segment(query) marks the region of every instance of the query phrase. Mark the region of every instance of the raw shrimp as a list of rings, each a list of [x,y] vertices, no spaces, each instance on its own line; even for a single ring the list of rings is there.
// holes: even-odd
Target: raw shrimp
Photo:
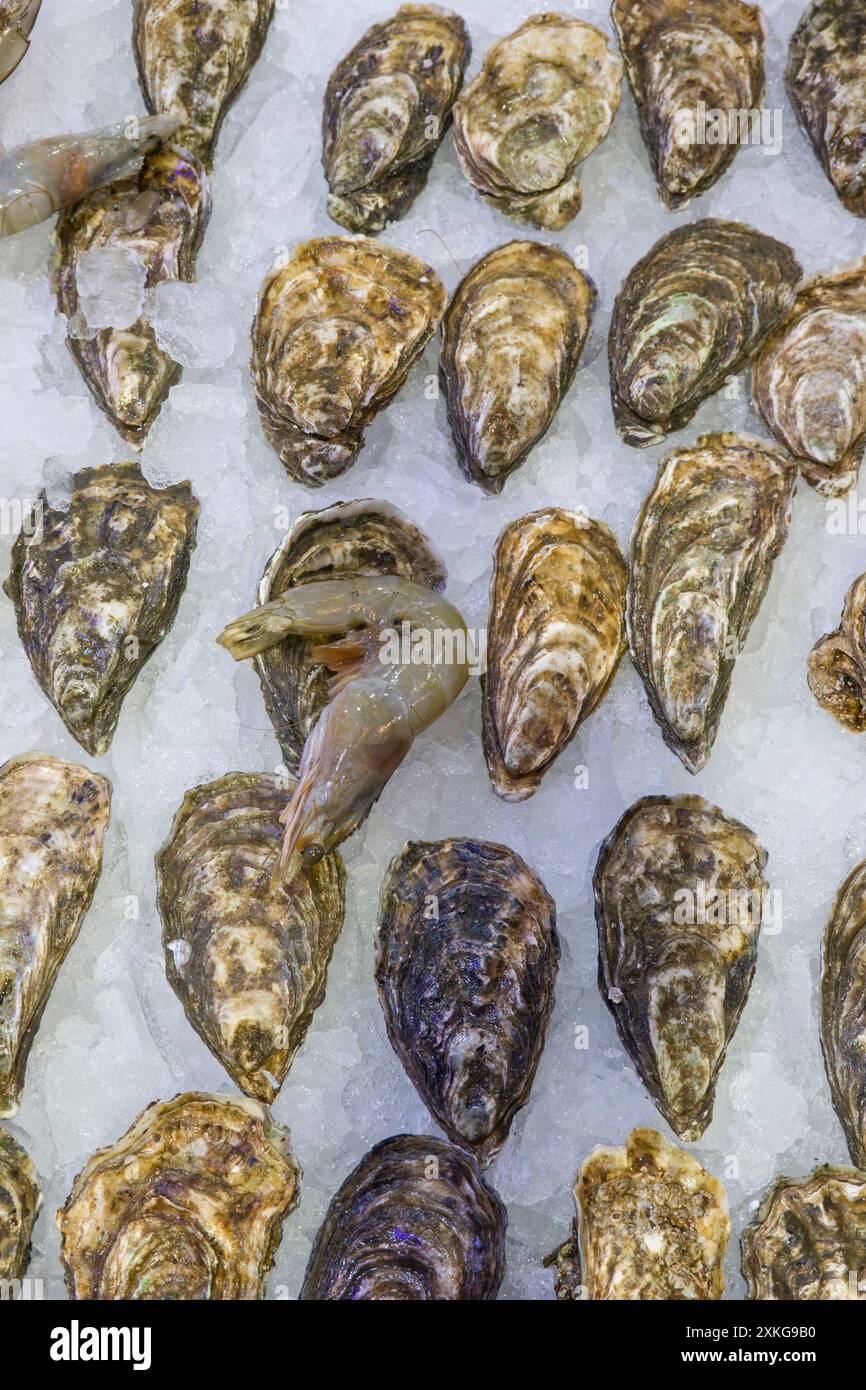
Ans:
[[[42,0],[0,0],[0,84],[4,81],[15,69],[26,53],[29,46],[29,36],[38,15]]]

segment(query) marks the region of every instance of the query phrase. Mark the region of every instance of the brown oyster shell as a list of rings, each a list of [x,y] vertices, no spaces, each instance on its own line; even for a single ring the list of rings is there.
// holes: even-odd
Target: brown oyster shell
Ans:
[[[544,775],[606,693],[625,648],[624,606],[628,569],[615,537],[605,524],[591,519],[583,512],[548,508],[511,522],[500,535],[495,549],[487,646],[487,669],[482,678],[483,747],[493,788],[505,800],[520,801],[536,792]]]
[[[15,70],[25,55],[29,47],[29,37],[40,11],[42,0],[0,0],[0,83],[4,82]]]
[[[696,1159],[650,1129],[634,1129],[623,1148],[595,1148],[577,1173],[574,1188],[575,1215],[572,1239],[556,1254],[556,1295],[561,1300],[721,1300],[724,1290],[723,1261],[730,1230],[726,1195],[722,1184],[705,1170]]]
[[[159,910],[162,918],[166,973],[193,1027],[244,1093],[269,1103],[275,1099],[325,992],[327,968],[345,916],[345,872],[340,855],[333,853],[302,869],[293,879],[271,882],[283,835],[280,819],[287,793],[277,779],[263,774],[237,772],[187,792],[156,860]]]
[[[850,732],[859,733],[866,731],[866,573],[855,580],[847,594],[839,627],[819,640],[812,649],[808,661],[808,684],[819,704]]]
[[[564,252],[537,242],[513,241],[488,253],[471,269],[456,290],[441,325],[442,341],[439,374],[460,467],[467,479],[492,493],[499,492],[508,477],[524,460],[547,431],[574,376],[590,325],[597,299],[595,287]]]
[[[767,855],[751,830],[699,796],[652,796],[641,799],[628,810],[602,844],[594,875],[595,911],[599,937],[599,989],[614,1018],[622,1042],[659,1111],[681,1139],[691,1142],[700,1138],[712,1118],[716,1082],[748,995],[755,967],[766,881],[764,875]]]
[[[460,90],[472,47],[464,21],[451,11],[421,4],[406,4],[386,21],[372,25],[338,65],[328,81],[323,108],[323,163],[330,190],[327,209],[334,220],[351,231],[370,233],[381,231],[387,222],[402,217],[425,186],[433,158],[451,121],[451,108]]]
[[[13,546],[11,572],[3,588],[15,605],[19,635],[38,683],[73,736],[90,754],[103,755],[111,742],[124,699],[143,666],[174,623],[195,542],[199,505],[187,482],[157,490],[146,481],[138,463],[126,462],[82,470],[74,476],[70,503],[65,510],[52,507],[44,495]]]
[[[863,38],[866,10],[865,0],[815,0],[806,9],[790,41],[786,85],[794,110],[843,205],[856,216],[866,217],[866,48]]]
[[[70,1298],[81,1300],[249,1300],[263,1297],[264,1281],[280,1241],[283,1220],[297,1206],[301,1174],[290,1149],[288,1132],[273,1123],[266,1108],[254,1100],[187,1092],[147,1107],[116,1144],[97,1151],[77,1176],[65,1206],[56,1214],[62,1237],[61,1254]]]
[[[400,1135],[376,1144],[346,1179],[331,1202],[312,1249],[300,1298],[307,1301],[487,1301],[494,1300],[504,1275],[506,1211],[495,1191],[488,1186],[472,1158],[435,1138]]]
[[[672,451],[661,463],[658,476],[637,520],[630,547],[631,570],[626,603],[626,621],[630,651],[665,741],[690,772],[698,772],[708,760],[727,698],[734,667],[765,595],[775,561],[787,537],[797,473],[796,464],[762,441],[724,433],[700,437],[694,448]]]
[[[825,1064],[835,1109],[844,1129],[852,1162],[859,1168],[866,1168],[866,1022],[863,1005],[866,998],[866,864],[862,863],[853,869],[839,890],[824,934],[822,962],[820,1031]]]
[[[527,1103],[542,1051],[553,1002],[559,952],[555,905],[538,877],[515,852],[498,844],[462,838],[431,842],[409,842],[391,862],[381,891],[376,977],[390,1042],[431,1114],[455,1145],[470,1150],[484,1166],[503,1146],[517,1111]]]
[[[27,1154],[8,1132],[0,1128],[0,1281],[19,1280],[25,1275],[30,1259],[32,1230],[42,1202],[42,1197],[33,1163]]]
[[[299,245],[288,262],[278,261],[263,282],[253,329],[252,369],[263,430],[291,477],[310,486],[319,486],[349,469],[363,445],[363,430],[397,392],[437,327],[445,307],[446,293],[435,272],[412,256],[365,237],[322,237]]]
[[[771,332],[791,311],[802,270],[789,247],[744,224],[707,219],[680,227],[662,237],[629,273],[616,300],[609,335],[609,355],[612,402],[617,430],[624,441],[639,448],[660,442],[671,432],[685,428],[701,404],[748,364]]]
[[[487,51],[480,73],[463,91],[454,106],[454,143],[466,178],[495,208],[509,216],[552,231],[565,227],[580,210],[582,196],[578,175],[579,165],[606,136],[620,103],[623,64],[603,32],[592,25],[562,14],[546,13],[533,16]]]
[[[866,1174],[851,1168],[824,1165],[805,1178],[780,1177],[766,1193],[754,1222],[745,1228],[742,1238],[742,1270],[752,1300],[782,1301],[863,1299],[866,1281]]]
[[[103,840],[110,812],[110,785],[104,777],[80,765],[33,753],[9,760],[0,770],[0,1089],[0,1116],[15,1115],[18,1107],[28,1055],[58,972],[81,927],[101,872]]]

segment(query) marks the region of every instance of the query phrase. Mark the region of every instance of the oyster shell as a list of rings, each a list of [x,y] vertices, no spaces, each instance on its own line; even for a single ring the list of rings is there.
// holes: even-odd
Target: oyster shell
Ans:
[[[623,63],[609,46],[607,36],[591,24],[556,13],[534,15],[488,50],[479,75],[464,89],[454,106],[454,142],[465,177],[494,207],[509,216],[552,231],[565,227],[579,211],[582,198],[578,175],[579,165],[606,136],[620,103]]]
[[[769,338],[755,364],[753,378],[754,400],[769,429],[797,460],[805,479],[823,495],[831,498],[846,493],[856,484],[866,442],[866,261],[838,274],[814,279],[800,292],[791,315]]]
[[[839,628],[819,640],[812,649],[808,662],[808,684],[819,704],[850,732],[859,733],[866,731],[866,573],[854,582],[847,594]]]
[[[866,1018],[863,1007],[866,996],[866,864],[860,863],[849,875],[838,892],[824,935],[821,984],[821,1038],[825,1064],[835,1109],[844,1129],[852,1162],[859,1168],[866,1169]]]
[[[608,341],[613,411],[618,432],[625,442],[640,448],[661,442],[668,434],[687,425],[699,407],[755,356],[772,330],[787,316],[794,304],[802,269],[788,246],[744,224],[708,219],[683,226],[663,236],[628,275],[616,300]]]
[[[41,754],[28,754],[8,761],[0,770],[0,1116],[16,1114],[28,1055],[58,971],[81,927],[101,871],[103,839],[110,811],[110,785],[106,779],[86,768]]]
[[[72,735],[92,755],[104,754],[111,741],[124,699],[142,667],[172,626],[185,584],[190,557],[194,548],[199,507],[188,482],[158,490],[145,481],[138,463],[126,462],[77,472],[68,509],[55,509],[44,495],[13,546],[11,572],[3,588],[15,605],[19,634],[39,684]]]
[[[842,1300],[863,1298],[866,1263],[866,1175],[851,1168],[824,1165],[805,1178],[780,1177],[766,1193],[754,1222],[745,1228],[742,1238],[742,1271],[749,1287],[750,1300]]]
[[[517,854],[503,846],[468,838],[410,843],[391,861],[381,892],[376,978],[390,1041],[430,1113],[454,1143],[472,1151],[479,1163],[488,1163],[504,1144],[517,1111],[528,1101],[553,1005],[559,950],[554,904],[540,880]]]
[[[326,90],[323,115],[323,163],[330,190],[328,209],[331,218],[353,232],[380,232],[387,222],[404,215],[426,183],[431,163],[451,120],[451,108],[460,89],[472,48],[464,21],[451,11],[421,4],[402,5],[390,19],[372,26],[333,71]]]
[[[56,1215],[62,1238],[61,1253],[70,1298],[82,1300],[247,1300],[260,1298],[281,1237],[282,1222],[298,1203],[301,1174],[290,1149],[288,1132],[273,1123],[267,1110],[256,1101],[201,1093],[187,1093],[148,1106],[116,1144],[97,1151],[77,1176],[67,1202]]]
[[[291,881],[271,882],[283,834],[280,817],[285,804],[285,790],[275,778],[257,773],[235,773],[187,792],[156,862],[167,976],[194,1028],[244,1093],[269,1103],[274,1100],[325,992],[327,966],[343,924],[345,873],[340,855],[333,853],[303,868]]]
[[[626,622],[631,655],[666,743],[692,773],[701,769],[709,757],[727,697],[734,666],[766,592],[775,560],[787,537],[797,473],[796,464],[763,442],[728,433],[700,437],[693,448],[673,451],[663,460],[653,489],[645,501],[630,543],[631,570],[626,603]]]
[[[722,1184],[708,1173],[694,1157],[670,1144],[661,1134],[649,1129],[634,1129],[623,1148],[595,1148],[580,1168],[574,1186],[575,1215],[573,1237],[556,1255],[556,1294],[560,1300],[719,1300],[724,1293],[723,1261],[730,1230],[726,1195]]]
[[[761,107],[764,88],[764,37],[759,7],[736,0],[625,0],[613,0],[612,15],[625,62],[627,76],[638,110],[642,135],[651,160],[660,195],[668,207],[677,209],[711,188],[731,164],[738,148],[736,132],[719,143],[696,139],[698,112],[753,112]]]
[[[561,250],[535,242],[513,241],[488,253],[473,267],[456,290],[441,325],[442,339],[439,374],[460,466],[468,480],[495,494],[545,434],[575,373],[598,297],[594,286]]]
[[[815,0],[805,11],[790,41],[786,85],[796,114],[810,140],[820,162],[844,206],[857,216],[866,217],[866,47],[863,40],[866,6],[863,0]]]
[[[42,0],[0,0],[0,83],[4,82],[18,66],[29,48],[29,37],[39,13]]]
[[[625,648],[623,613],[628,570],[616,539],[607,526],[578,511],[548,508],[519,519],[504,528],[496,544],[488,626],[487,671],[482,677],[483,746],[494,791],[507,800],[521,801],[536,792],[547,769],[569,742],[582,722],[603,699]]]
[[[594,874],[595,910],[599,936],[599,989],[614,1018],[622,1042],[659,1111],[681,1139],[691,1142],[700,1138],[712,1118],[715,1088],[728,1046],[745,1005],[754,972],[766,882],[764,875],[767,855],[750,829],[698,796],[643,797],[628,810],[602,844]]]
[[[434,271],[412,256],[365,237],[316,238],[298,246],[289,262],[277,261],[262,285],[253,332],[252,369],[264,432],[292,478],[316,487],[347,470],[363,446],[363,430],[399,389],[436,328],[445,307],[446,291]]]
[[[30,1260],[32,1231],[42,1200],[34,1166],[30,1158],[9,1133],[0,1128],[0,1280],[19,1280],[25,1275]]]
[[[436,1138],[400,1135],[378,1143],[348,1176],[331,1202],[312,1249],[300,1298],[309,1301],[489,1301],[495,1299],[504,1274],[506,1211],[495,1191],[487,1185],[473,1160]]]

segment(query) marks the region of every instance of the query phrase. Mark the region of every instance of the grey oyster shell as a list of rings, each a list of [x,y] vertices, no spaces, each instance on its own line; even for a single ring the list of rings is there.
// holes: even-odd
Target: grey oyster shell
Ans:
[[[267,1103],[274,1101],[325,991],[327,967],[344,919],[345,871],[339,854],[331,853],[312,865],[304,865],[293,879],[271,883],[284,831],[279,820],[287,797],[278,779],[262,774],[237,772],[187,792],[157,859],[158,904],[162,919],[166,973],[192,1025],[243,1092]]]
[[[30,1260],[32,1231],[42,1200],[35,1169],[30,1158],[9,1133],[0,1127],[0,1280],[19,1280],[25,1275]]]
[[[518,519],[504,528],[495,548],[487,642],[487,670],[481,677],[484,751],[493,788],[505,800],[520,801],[536,792],[544,775],[606,693],[625,648],[624,607],[628,569],[616,539],[607,526],[578,511],[548,508]]]
[[[446,587],[446,570],[424,535],[400,510],[389,503],[370,499],[362,499],[300,514],[268,562],[256,598],[262,606],[298,584],[352,575],[365,576],[389,575],[406,578],[440,593]],[[254,663],[261,685],[264,702],[289,771],[296,774],[308,736],[329,699],[328,685],[331,674],[326,666],[310,657],[314,643],[291,636],[257,656]]]
[[[790,41],[786,85],[795,113],[808,136],[820,162],[844,206],[856,216],[866,217],[866,10],[865,0],[817,0],[807,7]]]
[[[377,1144],[348,1176],[331,1202],[312,1249],[301,1294],[305,1301],[489,1301],[495,1298],[504,1275],[506,1211],[495,1191],[486,1184],[473,1159],[436,1138],[400,1135]]]
[[[13,546],[11,572],[3,588],[15,605],[19,634],[37,681],[72,735],[92,755],[104,754],[111,741],[124,699],[142,667],[169,630],[175,618],[195,541],[199,505],[188,482],[158,490],[145,481],[138,463],[126,462],[77,472],[67,510],[52,508],[44,495]]]
[[[709,757],[728,695],[733,670],[767,590],[773,566],[787,536],[798,469],[792,461],[762,441],[725,433],[700,437],[693,448],[673,451],[661,463],[658,476],[637,520],[630,547],[631,570],[626,605],[626,621],[630,651],[665,741],[690,772],[700,771]]]
[[[842,496],[856,485],[866,442],[866,259],[850,269],[809,282],[799,294],[790,317],[769,337],[753,369],[753,397],[769,429],[797,460],[805,480],[825,497]]]
[[[599,990],[614,1018],[622,1042],[659,1111],[679,1137],[689,1142],[699,1139],[712,1119],[715,1085],[747,998],[755,967],[766,881],[763,874],[768,855],[748,828],[698,796],[651,796],[634,803],[603,842],[594,874],[595,910],[599,939]]]
[[[82,766],[35,753],[9,760],[0,770],[0,1116],[16,1114],[23,1084],[27,1058],[60,967],[77,936],[92,899],[101,870],[103,841],[110,810],[110,785],[106,779]]]
[[[619,38],[629,82],[638,110],[642,135],[651,160],[660,195],[668,207],[677,209],[711,188],[731,164],[738,149],[737,131],[726,130],[727,139],[718,143],[697,139],[699,112],[752,112],[760,109],[764,90],[764,36],[759,7],[736,0],[613,0],[612,17]]]
[[[535,242],[513,241],[488,253],[471,269],[456,290],[441,325],[442,341],[439,374],[460,467],[467,479],[496,494],[547,431],[574,377],[598,297],[594,286],[563,251]]]
[[[749,1299],[763,1301],[836,1301],[863,1298],[866,1288],[866,1174],[850,1168],[824,1165],[805,1178],[780,1177],[766,1193],[753,1223],[746,1227],[742,1237],[742,1272],[747,1282]]]
[[[487,51],[480,73],[463,91],[454,106],[454,140],[464,176],[493,206],[506,215],[552,231],[565,227],[580,210],[582,197],[578,175],[579,165],[606,136],[621,101],[622,59],[609,47],[607,36],[592,25],[562,14],[548,13],[533,16]]]
[[[556,1255],[556,1295],[561,1300],[719,1300],[724,1293],[723,1262],[730,1231],[726,1194],[721,1183],[707,1172],[696,1159],[650,1129],[634,1129],[623,1148],[595,1148],[578,1171],[574,1187],[575,1215],[573,1237]]]
[[[40,11],[42,0],[0,0],[0,83],[4,82],[17,67],[29,48],[29,37]]]
[[[81,314],[76,280],[80,256],[92,250],[134,253],[145,265],[147,289],[167,280],[192,281],[195,277],[195,260],[210,214],[210,188],[201,161],[177,149],[165,148],[148,158],[138,176],[99,190],[61,215],[57,229],[57,252],[54,271],[58,307],[69,321],[67,344],[100,408],[127,441],[140,446],[182,369],[159,347],[152,327],[144,314],[127,328],[103,328],[91,333]]]
[[[252,338],[252,372],[264,432],[292,479],[317,487],[346,471],[361,451],[364,428],[398,391],[439,323],[446,301],[445,289],[433,270],[410,255],[364,237],[318,238],[298,246],[289,260],[278,260],[262,284]]]
[[[743,224],[707,219],[680,227],[662,237],[628,275],[616,300],[609,335],[609,355],[612,402],[617,431],[627,444],[643,447],[661,442],[671,432],[685,428],[701,404],[751,361],[772,331],[792,310],[802,270],[789,247]]]
[[[425,185],[431,163],[451,120],[451,108],[459,92],[472,47],[463,19],[450,11],[422,4],[402,5],[390,19],[372,26],[336,67],[326,89],[323,114],[323,163],[330,191],[327,208],[332,219],[353,232],[380,232],[387,222],[403,216]]]
[[[454,1143],[471,1151],[484,1166],[503,1146],[517,1111],[528,1101],[552,1009],[559,953],[554,904],[540,880],[516,853],[500,845],[467,838],[432,842],[409,842],[391,863],[381,891],[376,978],[390,1041],[430,1113]]]
[[[273,1123],[266,1108],[254,1100],[201,1093],[187,1093],[148,1106],[115,1144],[95,1152],[75,1179],[68,1201],[56,1215],[62,1238],[61,1251],[69,1297],[78,1300],[249,1300],[262,1298],[265,1276],[272,1265],[285,1218],[299,1202],[300,1170],[291,1152],[288,1132]]]
[[[812,649],[808,661],[808,684],[815,698],[844,728],[854,733],[866,733],[866,573],[854,582],[847,594],[839,627],[819,640]]]
[[[823,940],[820,1031],[825,1064],[835,1109],[844,1129],[852,1162],[860,1169],[866,1168],[866,1017],[863,1010],[866,997],[866,864],[862,863],[853,869],[839,890],[832,909]]]

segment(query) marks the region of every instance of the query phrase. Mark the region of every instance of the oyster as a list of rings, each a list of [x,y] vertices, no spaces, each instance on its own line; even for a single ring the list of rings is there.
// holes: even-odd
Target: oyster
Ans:
[[[708,219],[680,227],[662,237],[629,274],[616,300],[609,336],[609,354],[613,411],[618,432],[625,442],[640,447],[661,442],[670,433],[687,425],[700,405],[750,362],[771,332],[792,310],[802,270],[790,249],[781,242],[739,223]]]
[[[534,15],[487,51],[480,74],[463,90],[454,107],[454,142],[465,177],[494,207],[509,216],[549,230],[562,229],[578,213],[582,198],[578,175],[579,165],[606,136],[620,103],[623,63],[609,46],[607,36],[591,24],[556,13]]]
[[[34,26],[43,0],[0,0],[0,84],[16,69],[29,47],[29,36]]]
[[[554,904],[540,880],[516,853],[500,845],[468,839],[453,839],[435,842],[410,842],[392,861],[381,892],[376,979],[390,1041],[431,1114],[454,1143],[473,1152],[480,1164],[488,1163],[504,1144],[516,1113],[528,1100],[553,1005],[559,950]]]
[[[715,1088],[728,1046],[745,1005],[754,972],[766,882],[764,875],[767,855],[750,830],[698,796],[651,796],[634,803],[603,842],[594,874],[595,909],[599,938],[599,989],[614,1018],[622,1042],[661,1114],[680,1138],[690,1142],[700,1138],[712,1118]]]
[[[631,571],[625,608],[629,647],[665,741],[691,773],[701,770],[709,757],[727,697],[734,667],[767,590],[774,562],[787,537],[797,473],[796,464],[763,442],[726,433],[700,437],[694,448],[673,451],[662,461],[654,488],[645,501],[630,544]]]
[[[512,522],[501,534],[496,545],[488,627],[487,671],[482,677],[484,751],[493,787],[502,798],[519,802],[536,792],[546,771],[605,695],[625,648],[623,613],[628,570],[614,535],[607,526],[579,512],[549,507]]]
[[[863,38],[866,21],[865,0],[815,0],[805,11],[790,41],[786,85],[795,113],[808,136],[818,158],[844,206],[857,216],[866,217],[866,45]]]
[[[195,541],[199,505],[188,482],[157,490],[145,480],[137,463],[127,462],[83,470],[75,475],[68,510],[55,509],[42,497],[12,548],[12,570],[3,588],[15,604],[19,634],[38,682],[74,738],[92,755],[104,754],[111,742],[123,701],[141,669],[171,627],[177,611]]]
[[[831,498],[846,493],[856,484],[866,442],[866,259],[853,268],[834,275],[813,280],[800,292],[790,317],[769,337],[754,367],[754,399],[769,429],[797,460],[804,478],[823,495]]]
[[[835,1109],[844,1129],[852,1162],[860,1169],[866,1168],[866,1016],[863,1009],[866,996],[866,864],[860,863],[849,875],[838,892],[824,935],[821,984],[821,1038],[826,1069]]]
[[[780,1177],[767,1192],[754,1220],[742,1235],[742,1271],[749,1287],[749,1298],[756,1300],[843,1300],[863,1298],[866,1287],[866,1175],[851,1168],[824,1165],[805,1178]]]
[[[326,88],[323,117],[323,163],[330,190],[328,209],[331,218],[353,232],[380,232],[387,222],[404,215],[426,183],[431,163],[451,120],[451,108],[460,89],[472,47],[463,19],[450,11],[421,4],[402,5],[390,19],[372,26],[335,69]]]
[[[33,1164],[29,1157],[8,1132],[0,1128],[0,1281],[17,1280],[24,1276],[30,1260],[32,1230],[42,1202],[42,1198]]]
[[[311,1251],[301,1295],[306,1301],[487,1301],[495,1299],[504,1274],[506,1211],[497,1194],[487,1185],[472,1159],[436,1138],[400,1135],[378,1143],[350,1174],[332,1200]]]
[[[594,1148],[579,1170],[574,1187],[575,1215],[573,1237],[556,1255],[556,1294],[560,1300],[719,1300],[724,1293],[723,1261],[730,1230],[726,1195],[722,1184],[708,1173],[693,1156],[674,1147],[661,1134],[649,1129],[634,1129],[623,1148]]]
[[[441,327],[443,338],[439,374],[460,466],[468,480],[495,494],[545,434],[575,373],[598,297],[594,286],[562,251],[536,242],[513,241],[488,253],[471,269],[454,294]]]
[[[110,786],[105,778],[83,767],[40,754],[29,754],[8,761],[0,770],[0,1116],[16,1114],[28,1055],[57,974],[75,939],[92,899],[101,868],[103,839],[110,811]]]
[[[445,289],[433,270],[410,255],[363,237],[316,238],[297,247],[289,262],[277,261],[262,286],[253,331],[252,369],[263,430],[292,478],[317,487],[343,472],[353,463],[363,444],[363,430],[398,390],[434,332],[445,307]]]
[[[697,126],[700,112],[750,113],[761,108],[764,88],[764,37],[759,7],[736,0],[623,0],[613,0],[612,17],[619,38],[629,82],[638,109],[642,135],[648,150],[661,197],[668,207],[677,209],[711,188],[731,164],[738,148],[738,130],[726,128],[719,142],[699,137]]]
[[[271,881],[282,838],[281,816],[286,792],[273,777],[252,773],[235,773],[187,792],[168,839],[157,855],[158,902],[162,921],[167,976],[191,1023],[243,1092],[268,1103],[274,1100],[324,994],[327,968],[343,923],[345,870],[336,852],[302,868],[295,878],[276,884]]]
[[[281,1237],[282,1222],[299,1200],[300,1171],[290,1149],[288,1132],[273,1123],[267,1110],[256,1101],[199,1093],[186,1093],[148,1106],[116,1144],[97,1151],[77,1176],[67,1202],[56,1215],[62,1238],[61,1253],[70,1298],[82,1300],[247,1300],[260,1298]]]
[[[808,684],[817,701],[848,730],[855,733],[866,732],[866,573],[854,582],[847,594],[839,628],[819,640],[812,649],[808,662]]]

